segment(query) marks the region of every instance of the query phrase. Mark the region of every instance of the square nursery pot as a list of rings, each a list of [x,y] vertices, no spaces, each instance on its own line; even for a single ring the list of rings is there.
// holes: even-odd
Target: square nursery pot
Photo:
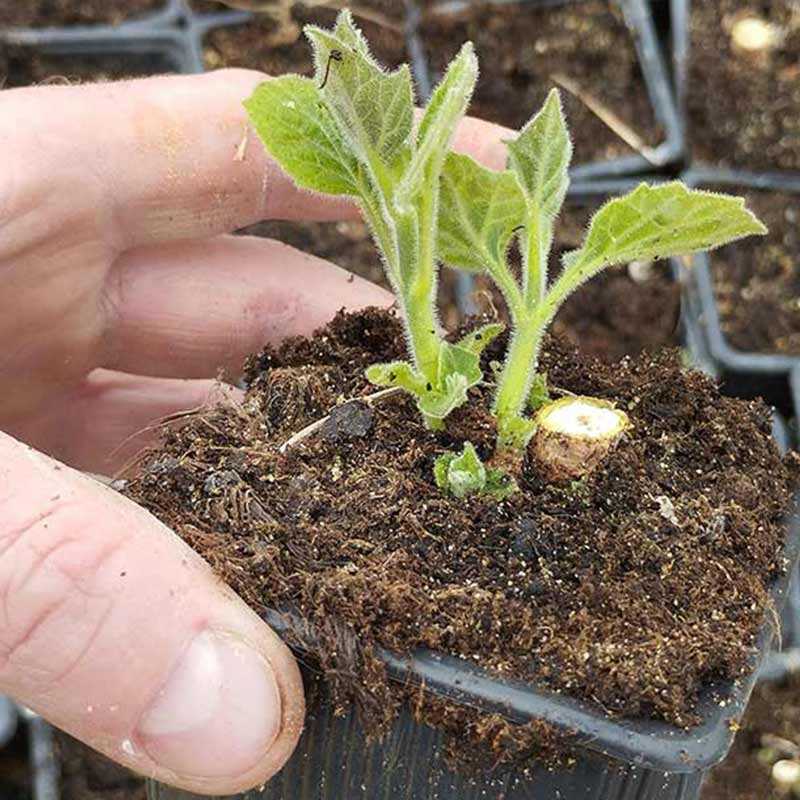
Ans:
[[[677,101],[689,162],[717,167],[800,177],[800,139],[796,125],[800,112],[797,63],[800,58],[800,37],[796,28],[796,4],[789,0],[747,4],[736,0],[670,0],[672,56]],[[746,26],[755,19],[755,30]]]
[[[648,0],[500,0],[481,4],[475,17],[467,0],[442,0],[425,4],[417,26],[425,61],[419,65],[418,80],[421,86],[437,82],[430,76],[420,81],[420,74],[439,75],[462,40],[473,39],[482,68],[472,106],[472,113],[517,129],[536,109],[554,83],[551,74],[563,70],[567,83],[559,77],[566,103],[586,117],[580,122],[571,119],[573,130],[588,128],[594,132],[584,143],[576,142],[575,164],[570,172],[575,180],[622,176],[660,169],[679,162],[683,155],[683,138],[671,83]],[[598,42],[588,57],[591,65],[580,74],[572,69],[587,46],[587,36],[601,19],[609,20],[613,10],[622,13],[627,36],[608,21],[604,27],[603,43]],[[651,140],[632,148],[598,119],[590,107],[598,108],[601,115],[609,112],[640,138]],[[609,86],[582,86],[598,73],[607,81],[631,81],[631,87],[603,97]],[[613,150],[614,155],[586,155],[596,140],[604,140],[604,148]],[[641,89],[628,112],[617,113],[616,106],[636,94]],[[638,127],[648,125],[651,131],[637,133]],[[603,55],[603,47],[613,49],[613,54]],[[632,59],[623,50],[636,49]],[[568,51],[574,41],[575,52]]]
[[[500,778],[492,773],[462,773],[447,766],[441,733],[415,721],[408,711],[402,712],[384,739],[369,745],[353,710],[337,717],[334,708],[323,700],[311,704],[298,748],[283,770],[265,787],[239,796],[251,800],[375,800],[379,798],[411,800],[525,800],[556,797],[565,800],[688,800],[698,798],[704,773],[726,756],[775,633],[774,625],[767,614],[745,676],[735,681],[706,687],[696,708],[702,722],[686,731],[662,722],[633,719],[611,719],[596,707],[522,683],[502,680],[463,660],[423,650],[406,659],[385,651],[380,653],[389,674],[398,681],[424,685],[428,691],[451,702],[502,714],[519,723],[542,719],[568,738],[575,756],[574,767],[553,769],[535,766]],[[783,609],[800,550],[800,519],[796,511],[787,522],[785,556],[790,567],[772,586],[771,597],[776,609]],[[148,786],[149,800],[187,800],[194,795],[151,781]],[[280,634],[289,634],[298,621],[274,612],[266,619]]]
[[[299,746],[285,768],[266,786],[239,796],[243,800],[395,800],[539,800],[697,800],[705,773],[726,756],[756,680],[762,675],[775,678],[785,674],[796,651],[790,649],[781,660],[769,652],[776,634],[772,616],[766,616],[746,675],[730,683],[708,685],[698,701],[699,725],[686,730],[658,721],[610,718],[598,707],[528,685],[500,679],[463,660],[423,650],[407,659],[385,651],[381,653],[389,674],[400,683],[423,684],[431,692],[452,702],[503,714],[517,723],[543,719],[566,737],[577,759],[571,768],[530,767],[521,773],[464,773],[447,765],[443,734],[415,720],[405,708],[384,738],[369,744],[354,709],[339,717],[322,693],[313,693]],[[797,562],[800,551],[800,517],[796,513],[787,521],[786,548],[787,571],[772,585],[771,594],[776,609],[783,610],[791,593],[797,602]],[[615,182],[573,186],[573,200],[592,203],[632,187],[632,182]],[[194,800],[195,795],[150,780],[147,791],[149,800]],[[298,620],[273,612],[266,617],[271,626],[289,639]],[[692,319],[682,326],[682,335],[692,362],[703,364],[703,352],[694,352]],[[784,449],[789,441],[785,426],[776,420],[775,437]],[[783,619],[784,637],[790,636],[795,613]]]
[[[720,256],[702,253],[687,259],[675,261],[687,294],[686,309],[692,317],[699,350],[703,352],[710,372],[721,378],[725,393],[746,397],[762,397],[785,414],[792,414],[792,403],[789,390],[789,372],[800,361],[800,347],[786,352],[771,352],[741,345],[755,328],[740,324],[734,334],[740,341],[732,342],[731,333],[725,331],[726,321],[715,289],[712,260]],[[754,197],[767,196],[771,191],[785,196],[787,213],[800,215],[800,178],[779,177],[724,170],[696,169],[684,174],[683,179],[687,184],[703,188],[718,188],[723,191],[752,192]],[[795,246],[788,242],[786,252],[775,256],[776,270],[779,266],[790,279],[798,274],[800,267],[800,241]],[[722,252],[736,253],[742,247],[770,247],[769,233],[765,240],[727,246]],[[746,310],[749,301],[740,297],[734,307]],[[797,223],[786,217],[788,233],[795,230]],[[767,307],[758,311],[764,319],[770,314]],[[800,345],[800,329],[795,337]]]
[[[71,12],[62,17],[50,17],[47,12],[52,6],[37,0],[33,2],[6,2],[0,10],[0,35],[11,33],[35,44],[40,36],[46,38],[57,37],[77,31],[93,31],[107,33],[164,28],[177,23],[181,18],[183,11],[183,0],[139,0],[135,3],[122,2],[108,3],[98,0],[89,3],[83,2],[63,3],[61,7]]]

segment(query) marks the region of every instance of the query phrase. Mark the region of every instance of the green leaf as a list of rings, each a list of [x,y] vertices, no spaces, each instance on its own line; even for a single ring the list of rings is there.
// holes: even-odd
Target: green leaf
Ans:
[[[505,326],[501,323],[488,323],[468,333],[458,341],[457,346],[467,350],[476,355],[480,355],[487,346],[499,335],[505,330]]]
[[[333,33],[344,45],[358,52],[373,63],[377,65],[377,63],[371,54],[368,43],[362,32],[355,24],[352,14],[349,9],[344,9],[338,14]]]
[[[398,188],[398,200],[401,205],[408,202],[425,184],[424,176],[431,167],[437,176],[444,161],[450,141],[457,125],[465,113],[473,92],[478,73],[478,65],[472,42],[466,42],[450,64],[444,77],[433,93],[420,122],[416,140],[417,148],[403,180]]]
[[[450,266],[470,271],[481,271],[504,265],[509,244],[515,229],[524,222],[526,214],[526,201],[517,179],[510,171],[496,172],[482,166],[469,156],[450,153],[446,159],[441,180],[440,207],[437,237],[437,250],[439,258]]]
[[[502,470],[489,468],[486,472],[486,482],[482,494],[490,496],[498,500],[503,500],[519,491],[519,487],[515,479],[507,473]]]
[[[431,427],[438,428],[442,427],[439,423],[443,420],[456,408],[464,404],[468,398],[468,391],[470,384],[465,376],[458,373],[453,373],[446,376],[445,380],[430,391],[417,395],[417,405]]]
[[[466,442],[460,454],[449,452],[438,457],[434,463],[434,476],[437,486],[444,491],[458,498],[474,495],[486,495],[501,501],[518,490],[517,482],[502,470],[485,468],[474,447],[470,442]]]
[[[368,381],[375,385],[383,387],[399,387],[416,395],[424,395],[429,384],[423,375],[415,371],[409,363],[404,361],[395,361],[397,362],[382,363],[369,366],[365,373]]]
[[[300,187],[328,194],[360,196],[363,191],[364,181],[359,164],[349,151],[334,122],[323,108],[317,86],[309,79],[291,75],[273,79],[258,85],[249,99],[245,100],[244,105],[255,128],[269,153]]]
[[[572,153],[572,146],[562,109],[559,91],[554,88],[549,94],[542,109],[522,128],[518,137],[509,143],[509,167],[517,176],[534,210],[552,220],[558,215],[569,185],[568,171]]]
[[[486,485],[486,470],[473,445],[468,441],[460,454],[446,453],[438,458],[434,466],[434,474],[437,484],[440,488],[458,498],[480,493]]]
[[[651,187],[643,183],[628,195],[607,202],[592,219],[585,242],[579,250],[566,254],[563,280],[580,282],[610,265],[638,260],[663,258],[711,249],[751,234],[765,234],[768,229],[745,207],[743,199],[705,191],[691,190],[678,181]]]
[[[547,376],[546,372],[537,372],[534,376],[528,394],[528,405],[531,411],[535,411],[539,408],[547,403],[551,401],[547,383]]]
[[[314,26],[306,26],[305,32],[313,46],[317,81],[325,86],[319,91],[326,106],[355,151],[364,163],[375,167],[375,155],[386,165],[391,165],[408,143],[413,124],[413,92],[408,64],[391,73],[386,73],[357,45],[353,48],[351,34],[347,33],[344,39]],[[331,59],[338,54],[338,60]]]
[[[475,352],[474,348],[443,342],[440,349],[437,375],[439,384],[443,384],[450,375],[462,375],[467,382],[467,388],[475,385],[481,381],[483,376],[480,367],[479,352]]]
[[[439,359],[437,383],[433,383],[411,366],[408,362],[400,361],[369,366],[366,371],[366,377],[373,384],[383,387],[400,387],[414,395],[419,409],[431,427],[441,427],[440,422],[444,419],[456,408],[466,402],[468,389],[482,379],[478,356],[462,348],[444,343]]]
[[[548,259],[552,244],[555,220],[561,207],[569,185],[568,171],[572,153],[572,147],[558,91],[552,90],[542,108],[522,130],[516,140],[509,143],[509,166],[516,175],[525,193],[528,205],[524,229],[520,237],[523,259],[523,281],[525,304],[528,310],[538,303],[546,290]]]

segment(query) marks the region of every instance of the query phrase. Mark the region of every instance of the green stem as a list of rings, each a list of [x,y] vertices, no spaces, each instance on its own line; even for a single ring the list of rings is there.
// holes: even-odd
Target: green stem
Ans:
[[[514,320],[514,329],[493,406],[493,411],[501,427],[509,420],[520,415],[524,408],[527,393],[530,388],[535,369],[541,337],[541,329],[533,323],[535,315],[525,314]]]

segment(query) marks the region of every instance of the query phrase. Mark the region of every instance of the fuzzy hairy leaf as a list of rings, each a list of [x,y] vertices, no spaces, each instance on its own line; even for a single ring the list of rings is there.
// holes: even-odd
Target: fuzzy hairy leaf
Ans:
[[[401,204],[407,201],[426,186],[425,175],[430,169],[437,176],[443,164],[455,128],[466,112],[478,76],[478,66],[472,43],[468,41],[461,49],[455,59],[451,62],[443,79],[434,91],[421,119],[416,139],[416,151],[398,189],[398,196]]]
[[[384,72],[359,45],[352,46],[352,34],[347,34],[344,40],[332,33],[313,26],[307,26],[304,31],[312,44],[316,69],[316,79],[325,86],[319,91],[326,106],[355,151],[364,162],[374,165],[374,156],[378,157],[387,165],[391,165],[408,143],[412,129],[414,98],[409,68],[405,64],[392,73]],[[331,59],[338,53],[338,60]]]
[[[366,369],[366,377],[373,384],[383,387],[400,387],[414,395],[419,409],[429,422],[435,425],[446,417],[456,408],[466,402],[468,389],[482,380],[479,355],[465,348],[444,342],[441,347],[437,369],[437,379],[434,384],[407,362],[403,361],[372,365]]]
[[[383,387],[400,387],[415,395],[424,395],[428,383],[424,376],[414,370],[410,363],[403,361],[370,365],[366,370],[366,377],[372,384]]]
[[[373,63],[377,64],[370,51],[368,43],[362,32],[355,24],[351,13],[349,9],[343,9],[337,17],[333,33],[335,37],[339,39],[341,43],[358,52]]]
[[[564,275],[558,280],[582,281],[610,265],[636,260],[665,258],[714,248],[748,235],[766,233],[766,228],[746,207],[742,198],[689,189],[679,181],[651,187],[643,183],[626,196],[609,201],[596,214],[592,220],[583,247],[566,255]]]
[[[446,492],[458,498],[474,495],[482,495],[491,496],[498,500],[506,498],[519,489],[512,477],[500,470],[487,468],[483,464],[474,447],[470,442],[466,442],[460,454],[449,452],[438,457],[434,463],[434,476],[437,486]]]
[[[435,470],[437,485],[459,498],[478,493],[484,488],[486,481],[486,470],[473,445],[467,441],[460,455],[449,453],[444,455],[437,459]]]
[[[321,98],[316,85],[309,79],[289,75],[261,83],[244,103],[251,121],[269,153],[297,184],[303,188],[328,194],[358,196],[363,194],[365,183],[360,166],[342,139],[334,122],[321,106]]]
[[[482,166],[469,156],[451,153],[446,158],[441,180],[440,207],[437,237],[437,252],[440,259],[452,267],[477,272],[504,265],[509,244],[515,229],[525,221],[526,201],[517,179],[510,171],[496,172]]]
[[[461,348],[468,350],[476,355],[480,355],[487,346],[499,335],[505,330],[505,326],[501,323],[487,323],[463,336],[457,344]]]
[[[562,108],[558,90],[553,89],[549,94],[542,109],[523,127],[517,138],[509,143],[509,167],[517,176],[523,189],[530,201],[533,210],[552,220],[558,215],[569,185],[568,170],[572,155],[572,146]]]

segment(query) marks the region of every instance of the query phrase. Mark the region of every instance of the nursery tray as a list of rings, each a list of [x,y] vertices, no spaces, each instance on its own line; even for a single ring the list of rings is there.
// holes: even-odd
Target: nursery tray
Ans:
[[[409,685],[424,684],[428,691],[459,704],[502,714],[513,721],[545,720],[566,736],[576,757],[573,766],[559,770],[535,765],[519,774],[455,772],[447,766],[441,733],[416,722],[406,707],[383,740],[368,748],[356,713],[351,709],[342,716],[328,702],[311,703],[299,747],[282,771],[264,787],[238,796],[250,800],[370,800],[469,800],[555,798],[566,800],[697,800],[704,773],[727,754],[775,631],[767,614],[745,676],[725,685],[709,685],[702,694],[697,710],[702,720],[700,724],[686,731],[658,721],[610,719],[597,707],[513,681],[500,680],[464,660],[421,650],[408,659],[384,650],[379,653],[391,678]],[[265,620],[289,641],[301,625],[295,616],[270,612]],[[153,800],[185,800],[198,796],[150,781],[147,796]],[[786,558],[795,566],[800,544],[800,519],[794,514],[787,529]],[[782,607],[788,590],[790,570],[773,584],[771,596],[777,607]]]
[[[9,27],[4,29],[0,27],[0,37],[9,34],[25,37],[27,41],[36,42],[38,35],[47,38],[65,36],[73,32],[94,32],[107,35],[112,33],[125,35],[128,31],[133,32],[144,29],[162,29],[178,23],[184,12],[183,0],[163,0],[161,7],[126,20],[116,25],[103,23],[79,25],[39,27]]]
[[[794,366],[800,364],[800,355],[738,350],[728,339],[722,329],[708,254],[701,253],[693,255],[690,260],[673,259],[686,291],[686,308],[692,319],[691,327],[697,337],[697,349],[707,357],[710,372],[723,380],[726,393],[748,397],[761,396],[784,413],[790,413],[791,405],[789,397],[788,376]],[[796,193],[800,193],[800,179],[778,174],[762,174],[731,170],[697,168],[684,173],[682,179],[688,186],[728,186]]]
[[[105,33],[101,31],[84,31],[76,30],[59,33],[43,31],[14,33],[3,37],[10,45],[17,45],[43,56],[62,56],[75,58],[103,56],[118,56],[124,65],[126,57],[154,57],[176,73],[187,73],[192,71],[190,54],[185,37],[177,30],[129,31],[123,35]]]

